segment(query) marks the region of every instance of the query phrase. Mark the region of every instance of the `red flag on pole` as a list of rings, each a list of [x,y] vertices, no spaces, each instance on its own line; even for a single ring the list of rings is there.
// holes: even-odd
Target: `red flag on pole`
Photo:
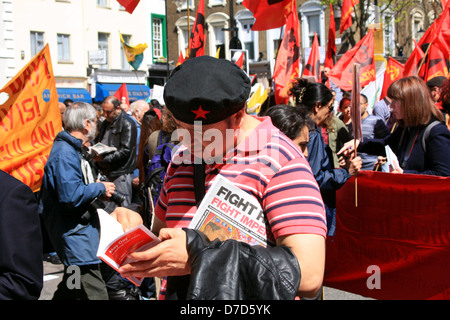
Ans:
[[[138,4],[139,4],[140,0],[117,0],[125,9],[125,10],[131,14],[132,14]]]
[[[343,0],[341,12],[340,31],[341,35],[347,28],[351,27],[352,23],[352,14],[354,9],[353,8],[355,5],[359,3],[359,0]]]
[[[275,88],[275,100],[277,104],[285,104],[288,102],[291,83],[294,79],[299,77],[300,59],[299,60],[300,48],[299,25],[298,15],[295,6],[295,1],[291,2],[292,8],[286,22],[284,36],[276,58],[273,79],[276,85]]]
[[[200,0],[199,5],[197,12],[195,21],[190,35],[189,58],[192,58],[204,55],[205,39],[205,34],[204,30],[205,26],[204,7],[204,0]]]
[[[184,56],[183,55],[182,50],[180,50],[180,54],[178,60],[176,64],[176,66],[181,65],[185,60]]]
[[[236,62],[236,63],[241,69],[243,68],[244,58],[244,52],[242,52],[239,58]]]
[[[259,31],[282,27],[286,22],[287,16],[290,14],[292,2],[297,2],[294,0],[244,0],[242,4],[248,9],[252,12],[255,19],[255,22],[252,27],[252,30]]]
[[[125,103],[129,106],[130,105],[129,100],[126,83],[123,83],[115,93],[114,95],[121,103]]]
[[[379,99],[382,100],[387,95],[387,91],[390,85],[395,81],[401,78],[403,74],[403,71],[404,67],[401,63],[394,59],[395,58],[390,57],[388,61],[384,76],[383,85],[383,86]]]
[[[353,48],[344,54],[330,71],[328,74],[330,80],[343,90],[348,91],[352,90],[352,68],[355,63],[360,64],[360,85],[363,87],[376,80],[375,62],[374,55],[374,38],[373,29],[369,29],[368,34],[361,39]]]
[[[448,60],[449,52],[445,44],[442,44],[440,39],[438,36],[430,45],[428,52],[426,65],[425,66],[424,75],[423,80],[427,81],[434,77],[441,76],[448,77],[448,69],[447,64]]]
[[[411,76],[414,75],[418,75],[421,62],[425,55],[424,53],[418,44],[413,40],[415,44],[415,48],[405,64],[403,75],[403,77]]]
[[[316,82],[319,82],[320,78],[320,60],[319,45],[317,35],[315,31],[314,33],[314,37],[312,46],[308,61],[303,72],[303,76],[314,76],[316,80]]]
[[[336,50],[335,37],[336,39],[335,22],[334,13],[332,4],[330,2],[330,21],[329,25],[328,42],[327,50],[325,59],[324,63],[324,67],[333,68],[334,64],[334,59],[336,54]]]

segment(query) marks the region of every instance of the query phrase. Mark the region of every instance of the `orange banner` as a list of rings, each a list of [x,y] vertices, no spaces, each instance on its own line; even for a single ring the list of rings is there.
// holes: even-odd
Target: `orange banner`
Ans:
[[[327,256],[324,285],[381,300],[415,299],[450,299],[450,278],[448,274],[450,262],[450,197],[450,178],[423,175],[393,174],[379,172],[361,171],[358,175],[358,206],[355,208],[355,197],[354,178],[350,179],[337,193],[336,201],[337,215],[335,236],[327,242]]]
[[[48,158],[55,136],[62,128],[61,118],[58,103],[58,98],[48,45],[38,54],[0,91],[0,169],[8,173],[26,184],[35,192],[40,189],[44,172],[44,167]]]

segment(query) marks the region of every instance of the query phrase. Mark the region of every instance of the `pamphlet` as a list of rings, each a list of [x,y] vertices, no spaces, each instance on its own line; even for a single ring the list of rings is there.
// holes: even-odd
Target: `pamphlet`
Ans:
[[[233,184],[232,182],[219,174],[215,179],[200,205],[189,227],[195,229],[202,231],[211,240],[218,239],[223,241],[227,239],[233,239],[246,242],[251,245],[261,245],[265,247],[275,245],[267,239],[266,228],[266,223],[263,211],[257,199]]]
[[[109,153],[116,151],[118,149],[115,147],[111,147],[101,143],[97,143],[94,145],[89,147],[89,152],[92,156],[108,154]]]
[[[97,209],[100,223],[100,236],[99,247],[96,255],[115,270],[117,271],[123,265],[132,262],[128,257],[129,254],[137,251],[144,251],[151,248],[161,241],[149,230],[142,224],[126,232],[123,229],[119,222],[102,209]],[[140,286],[144,278],[129,277],[128,280],[129,280],[136,285]]]
[[[387,162],[383,165],[382,170],[384,172],[390,172],[398,167],[399,167],[399,163],[397,157],[390,147],[387,144],[385,147],[386,157],[387,158],[386,160]]]

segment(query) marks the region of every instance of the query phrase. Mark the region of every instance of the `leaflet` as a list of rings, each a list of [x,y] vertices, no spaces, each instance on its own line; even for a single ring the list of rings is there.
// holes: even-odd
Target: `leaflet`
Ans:
[[[98,143],[90,147],[89,148],[89,152],[92,156],[99,155],[103,155],[109,153],[114,152],[118,149],[115,147],[113,147],[105,145],[101,143]]]
[[[203,232],[211,240],[218,238],[220,240],[233,239],[246,242],[251,245],[273,246],[274,244],[267,239],[266,226],[266,220],[262,209],[257,199],[247,193],[235,185],[230,181],[221,175],[218,175],[203,199],[189,227]]]
[[[105,211],[101,209],[97,209],[100,222],[100,236],[99,247],[96,255],[115,270],[117,271],[123,265],[133,261],[128,258],[128,254],[138,251],[144,251],[151,248],[161,241],[149,230],[142,224],[126,232],[124,232],[120,223]],[[136,285],[140,286],[144,278],[129,277],[128,280],[129,280]]]

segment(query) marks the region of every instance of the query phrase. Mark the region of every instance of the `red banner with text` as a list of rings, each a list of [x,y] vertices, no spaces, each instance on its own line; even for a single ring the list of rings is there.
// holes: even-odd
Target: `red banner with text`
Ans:
[[[56,134],[62,129],[61,117],[58,104],[58,98],[48,45],[33,58],[0,92],[0,169],[13,176],[27,185],[35,192],[40,189],[45,166]]]
[[[327,258],[324,285],[364,296],[382,300],[413,299],[450,299],[450,279],[449,275],[450,256],[450,179],[423,175],[395,174],[364,171],[358,174],[357,185],[358,207],[355,206],[355,178],[350,179],[337,193],[337,223],[335,236],[327,241]]]

